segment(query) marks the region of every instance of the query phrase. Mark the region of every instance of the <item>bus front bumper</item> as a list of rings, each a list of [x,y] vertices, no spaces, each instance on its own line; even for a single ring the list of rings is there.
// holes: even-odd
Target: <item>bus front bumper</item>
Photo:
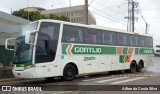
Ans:
[[[27,69],[20,71],[12,69],[13,75],[18,78],[36,78],[35,69],[34,68],[30,68],[28,69]]]

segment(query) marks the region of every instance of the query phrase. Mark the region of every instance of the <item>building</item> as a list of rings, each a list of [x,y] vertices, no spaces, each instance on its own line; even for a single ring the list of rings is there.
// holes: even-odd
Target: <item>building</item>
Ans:
[[[19,34],[20,28],[25,24],[29,23],[30,21],[14,16],[0,11],[0,66],[1,68],[2,64],[8,65],[12,58],[12,55],[13,51],[7,51],[4,46],[5,44],[5,40],[8,38],[14,38],[18,36]]]
[[[86,15],[85,12],[85,6],[83,5],[79,6],[77,6],[67,7],[55,9],[45,10],[41,11],[41,13],[45,15],[54,14],[59,16],[63,15],[69,18],[70,18],[71,22],[77,23],[86,24],[85,18],[86,20],[85,15]],[[96,24],[96,20],[94,16],[92,15],[90,11],[88,11],[88,24],[92,24],[95,25]]]
[[[21,27],[26,24],[30,22],[30,21],[17,17],[6,13],[0,11],[0,45],[4,45],[5,40],[8,38],[10,38],[17,37]]]
[[[30,11],[28,12],[35,11],[41,11],[46,10],[46,9],[38,7],[27,7],[22,9],[25,11]]]

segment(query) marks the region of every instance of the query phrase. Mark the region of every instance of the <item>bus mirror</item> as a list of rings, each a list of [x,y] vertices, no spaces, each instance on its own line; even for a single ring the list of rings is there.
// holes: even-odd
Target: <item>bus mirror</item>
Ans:
[[[5,48],[6,50],[10,50],[14,51],[15,41],[16,43],[16,38],[8,38],[7,40],[6,38],[5,44]],[[9,47],[10,47],[10,48],[9,49]]]
[[[28,30],[25,35],[25,42],[26,44],[30,44],[29,39],[30,41],[30,32]]]
[[[28,31],[27,31],[25,35],[25,42],[26,44],[30,44],[33,45],[34,43],[33,42],[33,38],[35,37],[33,37],[35,34],[35,30],[34,32]]]

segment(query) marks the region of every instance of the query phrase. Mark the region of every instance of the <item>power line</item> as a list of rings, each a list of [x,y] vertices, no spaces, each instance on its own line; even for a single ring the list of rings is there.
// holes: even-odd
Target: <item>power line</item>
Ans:
[[[95,12],[91,11],[89,11],[95,14],[105,18],[113,21],[121,24],[127,26],[127,24],[122,23],[113,19],[110,18],[103,15],[101,15]]]
[[[147,23],[143,16],[140,6],[138,6],[140,14],[145,23],[147,24]]]
[[[160,2],[159,0],[142,0],[144,1],[140,0],[136,0],[136,1],[142,3],[140,2],[145,3],[147,3],[150,2],[148,3],[153,2]]]
[[[160,17],[144,17],[147,18],[156,18],[154,19],[159,18],[160,18]]]
[[[89,6],[96,0],[92,0],[89,4],[88,6]]]
[[[146,34],[150,31],[148,31],[149,29],[149,25],[143,16],[141,9],[138,3],[137,9],[138,8],[140,15],[143,20],[146,24],[146,28],[145,32]]]
[[[145,31],[145,30],[137,21],[138,26],[143,30]]]
[[[128,1],[125,0],[123,1],[110,6],[108,7],[113,7],[113,6],[121,4],[121,5],[128,4],[126,2]]]
[[[159,10],[160,10],[160,9],[141,9],[141,10],[146,11],[150,11],[157,10],[155,11]]]
[[[112,16],[108,14],[107,14],[104,12],[91,6],[89,7],[92,8],[106,15],[118,20],[125,20],[123,19],[119,19]]]
[[[109,7],[108,7],[105,5],[99,2],[95,1],[96,2],[101,5],[107,8],[108,9],[109,9],[121,15],[125,16],[125,15],[119,12],[114,10]]]
[[[160,3],[160,1],[150,1],[148,2],[138,2],[141,3]]]
[[[128,10],[124,10],[122,11],[120,12],[123,13],[121,12],[125,13],[123,12],[128,12]]]

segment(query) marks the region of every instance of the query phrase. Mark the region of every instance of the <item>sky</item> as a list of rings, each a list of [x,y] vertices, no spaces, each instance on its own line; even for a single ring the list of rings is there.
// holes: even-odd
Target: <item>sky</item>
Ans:
[[[117,28],[127,30],[127,19],[123,18],[128,16],[128,0],[88,0],[89,4],[89,11],[95,16],[97,23],[97,25],[101,26]],[[160,20],[160,0],[133,0],[139,4],[139,8],[137,9],[136,7],[135,12],[135,32],[142,34],[146,33],[145,32],[145,23],[140,14],[142,14],[145,20],[149,25],[149,34],[152,34],[153,36],[154,41],[154,45],[160,45],[160,34],[159,30],[160,26],[159,24]],[[11,11],[19,10],[19,9],[27,7],[41,7],[47,9],[52,9],[64,7],[69,7],[70,5],[69,1],[71,1],[71,6],[82,5],[84,4],[84,0],[0,0],[0,11],[6,12],[7,13],[11,13]]]

